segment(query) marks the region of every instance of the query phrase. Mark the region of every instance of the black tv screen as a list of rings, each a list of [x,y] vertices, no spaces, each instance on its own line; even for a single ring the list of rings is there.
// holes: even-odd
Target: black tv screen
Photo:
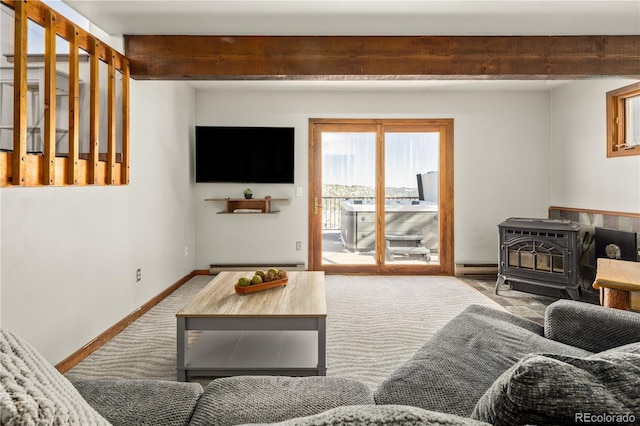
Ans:
[[[211,126],[196,126],[195,155],[195,175],[196,182],[257,183],[294,183],[294,128],[284,127],[233,127]]]

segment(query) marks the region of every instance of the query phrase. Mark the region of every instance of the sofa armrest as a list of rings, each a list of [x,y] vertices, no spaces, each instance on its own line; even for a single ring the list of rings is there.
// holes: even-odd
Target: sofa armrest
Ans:
[[[569,300],[560,300],[549,305],[545,313],[545,337],[560,342],[592,352],[599,352],[623,345],[640,341],[640,313],[604,307],[587,303]]]
[[[76,381],[72,383],[87,402],[114,426],[144,425],[183,426],[189,423],[203,390],[202,386],[198,383],[187,383],[156,380],[93,379]]]

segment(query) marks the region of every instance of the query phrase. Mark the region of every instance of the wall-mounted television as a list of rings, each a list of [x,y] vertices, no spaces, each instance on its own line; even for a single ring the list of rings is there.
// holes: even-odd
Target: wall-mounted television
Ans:
[[[239,127],[217,126],[196,126],[195,153],[195,182],[247,183],[294,183],[294,127]]]

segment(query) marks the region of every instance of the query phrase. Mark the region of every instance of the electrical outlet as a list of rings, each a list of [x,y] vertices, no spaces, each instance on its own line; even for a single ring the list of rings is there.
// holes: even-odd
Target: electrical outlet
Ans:
[[[141,269],[139,269],[141,268],[137,269],[136,274],[136,282],[142,281],[141,280]]]
[[[184,251],[184,255],[185,257],[189,255],[189,246],[185,246]]]
[[[302,249],[302,242],[300,241],[296,241],[296,251],[301,251]]]

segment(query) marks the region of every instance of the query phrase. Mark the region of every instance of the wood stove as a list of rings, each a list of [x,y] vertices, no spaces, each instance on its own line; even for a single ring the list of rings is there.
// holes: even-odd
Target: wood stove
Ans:
[[[580,287],[578,263],[580,256],[580,224],[567,220],[524,218],[510,218],[499,224],[500,261],[498,277],[495,289],[496,295],[503,283],[509,283],[510,288],[544,295],[562,297],[567,293],[573,300],[580,300]]]

